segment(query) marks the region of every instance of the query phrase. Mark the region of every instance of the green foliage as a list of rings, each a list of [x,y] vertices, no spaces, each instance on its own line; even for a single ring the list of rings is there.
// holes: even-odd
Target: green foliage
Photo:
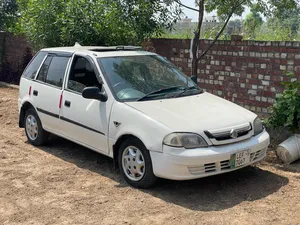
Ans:
[[[256,28],[251,32],[245,32],[245,39],[250,39],[270,41],[295,41],[300,40],[299,33],[299,27],[300,11],[299,7],[292,9],[281,9],[280,14],[278,13],[273,14],[271,18],[270,16],[267,21],[261,26]]]
[[[229,21],[228,26],[227,24],[227,29],[225,31],[226,34],[230,36],[230,35],[235,34],[240,34],[241,32],[242,27],[242,23],[241,20],[237,19]]]
[[[185,30],[187,31],[183,31],[177,32],[176,31],[170,32],[166,31],[160,34],[155,34],[151,37],[154,38],[160,38],[177,39],[189,39],[193,38],[193,33],[189,30]]]
[[[243,23],[244,33],[245,35],[249,37],[249,39],[255,39],[255,35],[256,31],[260,28],[263,22],[263,20],[259,13],[255,11],[250,12],[252,13],[247,14],[245,19]]]
[[[276,22],[271,23],[273,24],[267,23],[269,22],[263,24],[262,27],[256,30],[255,31],[255,40],[268,41],[294,41],[299,40],[298,34],[293,34],[292,30],[290,26],[286,26],[281,23],[278,21]],[[247,36],[246,37],[247,39],[251,39]]]
[[[252,6],[251,8],[257,12],[261,12],[262,13],[267,17],[279,17],[284,11],[297,8],[299,3],[298,4],[298,0],[257,0]]]
[[[149,0],[92,0],[42,0],[19,0],[20,9],[22,15],[19,21],[17,29],[19,33],[25,33],[28,38],[34,43],[37,48],[43,47],[69,45],[74,45],[75,41],[83,45],[116,45],[135,44],[149,37],[154,33],[160,33],[164,28],[170,29],[180,14],[181,10],[170,3],[161,4],[159,0],[147,1]]]
[[[7,31],[15,25],[17,19],[18,13],[17,15],[18,6],[16,0],[1,0],[0,5],[0,31]]]
[[[287,127],[291,132],[295,132],[299,130],[300,112],[300,97],[299,93],[300,89],[300,83],[294,78],[293,74],[289,73],[288,75],[292,80],[289,82],[283,82],[284,87],[284,91],[281,96],[277,98],[272,108],[272,113],[269,119],[266,120],[266,124],[274,128]]]
[[[252,1],[250,0],[206,0],[205,3],[205,8],[207,12],[211,12],[215,10],[216,10],[219,17],[224,16],[226,17],[232,13],[236,15],[241,16],[244,11],[246,6],[250,6],[252,5]]]

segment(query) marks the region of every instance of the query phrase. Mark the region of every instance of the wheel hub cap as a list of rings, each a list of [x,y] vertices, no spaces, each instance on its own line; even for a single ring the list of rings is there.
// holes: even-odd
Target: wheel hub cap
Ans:
[[[34,139],[35,141],[38,135],[38,126],[36,118],[32,115],[29,115],[26,119],[26,131],[29,138],[34,141]]]
[[[145,165],[144,158],[141,152],[138,148],[132,146],[128,146],[124,151],[122,157],[122,166],[126,176],[130,179],[134,181],[138,181],[142,179],[144,175],[145,171]]]

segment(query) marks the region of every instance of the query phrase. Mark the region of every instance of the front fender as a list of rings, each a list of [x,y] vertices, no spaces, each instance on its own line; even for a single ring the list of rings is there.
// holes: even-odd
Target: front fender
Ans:
[[[124,135],[132,135],[140,139],[144,144],[148,150],[153,151],[162,152],[163,139],[167,134],[174,132],[170,128],[159,122],[153,119],[141,112],[124,103],[116,102],[112,108],[109,126],[109,134],[110,146],[113,146],[118,139]]]

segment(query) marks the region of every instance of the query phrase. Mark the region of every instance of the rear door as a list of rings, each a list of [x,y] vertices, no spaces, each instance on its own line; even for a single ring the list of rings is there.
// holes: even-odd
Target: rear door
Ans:
[[[33,103],[37,111],[42,123],[44,129],[48,131],[60,134],[61,127],[61,123],[59,121],[60,103],[62,96],[62,88],[67,68],[70,60],[70,55],[50,54],[46,57],[40,70],[35,80],[32,84],[32,93]]]
[[[32,103],[31,94],[31,89],[32,81],[36,76],[36,75],[40,68],[44,60],[47,55],[47,52],[43,51],[39,51],[35,56],[28,65],[24,71],[20,80],[19,97],[18,106],[19,104],[19,112],[20,112],[22,104],[27,101]]]

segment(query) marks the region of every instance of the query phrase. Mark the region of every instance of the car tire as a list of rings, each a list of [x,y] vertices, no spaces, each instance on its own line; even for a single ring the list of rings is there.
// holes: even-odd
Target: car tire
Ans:
[[[149,151],[145,146],[139,139],[135,138],[129,138],[124,141],[120,146],[118,158],[118,162],[120,170],[127,183],[136,188],[145,189],[150,188],[154,186],[158,178],[154,175],[152,166],[152,162]]]
[[[33,108],[29,108],[26,112],[25,114],[24,121],[25,133],[29,142],[30,143],[35,146],[40,146],[45,144],[48,139],[49,133],[43,129],[41,122],[38,115],[34,109]]]

